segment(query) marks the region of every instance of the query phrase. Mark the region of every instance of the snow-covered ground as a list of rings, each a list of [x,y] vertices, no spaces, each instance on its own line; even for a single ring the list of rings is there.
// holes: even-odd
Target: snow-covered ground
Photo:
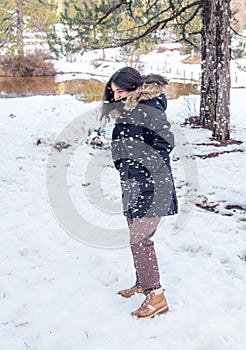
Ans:
[[[180,214],[162,221],[155,238],[162,281],[171,310],[166,314],[149,320],[136,320],[130,316],[130,312],[138,307],[144,298],[139,295],[127,301],[115,294],[119,289],[131,286],[134,281],[134,275],[124,219],[118,209],[120,196],[118,177],[110,162],[110,149],[95,150],[84,142],[88,129],[98,125],[98,103],[85,104],[68,95],[59,96],[1,99],[0,123],[1,180],[0,293],[0,348],[4,350],[96,350],[100,349],[115,350],[131,349],[156,350],[241,350],[245,348],[246,283],[246,232],[245,142],[246,120],[245,109],[246,89],[233,89],[231,104],[232,138],[244,142],[224,147],[211,146],[210,131],[179,126],[187,112],[187,97],[169,101],[167,113],[175,133],[177,146],[173,154],[172,163],[180,206]],[[99,206],[93,188],[98,172],[107,210]],[[73,227],[74,218],[69,215],[72,202],[80,218],[79,225],[81,232],[69,232],[69,227]],[[58,139],[72,145],[60,152],[53,148]],[[63,176],[62,167],[67,171],[66,185],[61,189],[59,175]],[[93,159],[102,159],[95,171],[86,172],[90,166],[95,166]],[[198,156],[221,151],[220,156],[204,158]],[[195,203],[209,206],[210,211],[194,205]],[[244,209],[226,209],[228,205],[235,205]],[[193,103],[197,103],[199,97],[189,96]],[[59,215],[59,206],[63,208],[63,217]],[[113,235],[122,229],[121,236]]]

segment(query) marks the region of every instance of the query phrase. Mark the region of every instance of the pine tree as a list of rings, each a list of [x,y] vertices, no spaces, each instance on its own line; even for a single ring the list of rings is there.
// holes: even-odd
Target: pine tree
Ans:
[[[141,21],[148,21],[148,18],[154,18],[156,13],[164,6],[165,2],[164,0],[160,6],[160,1],[156,1],[155,5],[148,9],[149,1],[143,0],[136,2],[131,2],[131,6],[126,6],[128,1],[105,0],[89,1],[80,1],[72,0],[64,4],[64,11],[61,15],[61,22],[63,25],[63,31],[62,36],[54,26],[52,31],[49,35],[49,44],[51,51],[58,55],[67,55],[70,53],[81,52],[89,50],[108,48],[130,45],[131,48],[146,50],[153,48],[157,41],[156,36],[147,36],[145,32],[145,26]],[[127,40],[132,37],[137,38],[137,40]]]
[[[54,1],[45,2],[40,0],[2,0],[0,7],[0,48],[4,48],[6,53],[19,56],[24,55],[24,37],[27,32],[46,32],[49,28],[49,26],[57,21],[56,10],[56,6]]]

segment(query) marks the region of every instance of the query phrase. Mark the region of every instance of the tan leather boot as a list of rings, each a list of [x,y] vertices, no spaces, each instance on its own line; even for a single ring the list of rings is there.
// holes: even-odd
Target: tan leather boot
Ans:
[[[131,313],[132,316],[136,316],[138,318],[152,318],[156,315],[158,314],[162,314],[168,311],[168,308],[166,299],[164,295],[163,288],[159,288],[150,292],[146,295],[146,298],[140,307],[135,311]]]
[[[134,286],[128,289],[121,290],[116,294],[118,294],[126,298],[128,298],[132,296],[136,293],[142,294],[143,292],[142,288],[141,287],[137,287],[135,284]]]

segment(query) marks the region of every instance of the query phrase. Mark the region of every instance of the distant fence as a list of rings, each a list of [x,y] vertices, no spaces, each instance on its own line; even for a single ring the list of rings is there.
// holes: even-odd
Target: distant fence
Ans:
[[[169,60],[168,62],[163,61],[162,64],[155,64],[142,61],[138,60],[133,60],[130,62],[122,61],[126,64],[134,65],[138,66],[141,65],[148,69],[148,71],[152,72],[156,72],[164,75],[168,78],[174,80],[180,80],[184,82],[197,83],[201,82],[201,72],[199,64],[191,65],[193,64],[180,64],[180,66],[170,64]],[[244,75],[241,75],[239,71],[234,71],[236,70],[231,69],[231,87],[246,87],[246,79],[244,79]],[[114,59],[94,59],[99,65],[103,62],[107,62],[111,63],[118,62],[122,62],[118,57]],[[85,63],[89,63],[90,59],[85,59]],[[242,74],[246,74],[244,71]]]
[[[165,75],[173,80],[181,80],[185,82],[194,82],[196,83],[201,81],[201,71],[197,69],[198,70],[192,70],[192,65],[187,65],[186,69],[171,66],[171,65],[164,64],[162,65],[148,65],[149,70],[152,71],[154,70],[160,73]],[[230,79],[231,77],[231,83],[232,87],[246,87],[246,81],[244,81],[239,73],[231,70]]]

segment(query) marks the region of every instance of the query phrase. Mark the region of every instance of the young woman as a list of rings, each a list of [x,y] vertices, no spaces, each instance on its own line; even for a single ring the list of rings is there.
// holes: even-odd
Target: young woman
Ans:
[[[143,76],[135,69],[130,67],[126,67],[115,72],[106,84],[104,92],[103,116],[115,118],[115,125],[112,134],[112,155],[115,167],[119,172],[121,183],[123,207],[130,233],[130,246],[136,272],[136,280],[133,287],[119,291],[118,294],[126,298],[130,297],[136,293],[142,293],[146,295],[145,300],[139,308],[131,314],[139,318],[148,318],[166,312],[168,308],[163,289],[161,285],[157,259],[152,239],[162,216],[177,214],[177,201],[171,168],[169,155],[174,146],[174,138],[165,114],[167,102],[164,92],[164,87],[167,82],[166,78],[159,75],[151,74]]]

